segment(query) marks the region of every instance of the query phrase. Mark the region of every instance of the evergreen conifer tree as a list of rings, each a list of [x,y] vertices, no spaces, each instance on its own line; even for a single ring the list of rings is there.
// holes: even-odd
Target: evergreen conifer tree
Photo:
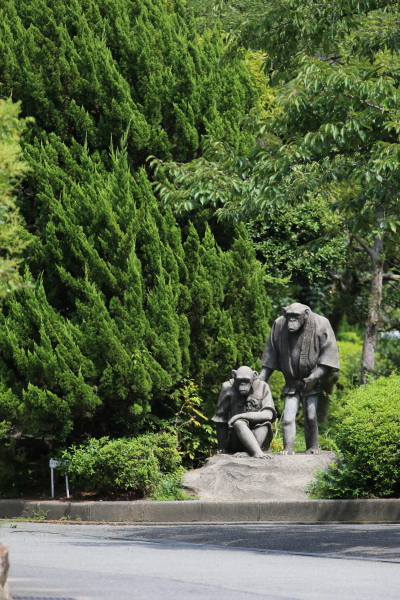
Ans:
[[[13,194],[16,184],[28,169],[28,165],[21,160],[21,154],[20,137],[26,122],[18,118],[19,112],[19,106],[9,101],[0,100],[0,298],[8,293],[19,284],[19,274],[18,270],[21,260],[21,255],[26,243],[23,238],[24,234]]]
[[[30,240],[25,279],[36,279],[36,288],[23,288],[5,302],[0,335],[0,418],[11,420],[16,428],[34,435],[51,435],[62,443],[85,435],[133,435],[146,425],[146,419],[188,375],[194,378],[209,393],[214,393],[228,369],[260,350],[255,330],[237,330],[244,324],[231,312],[239,307],[230,299],[236,282],[227,278],[238,276],[234,255],[224,256],[208,229],[201,241],[193,227],[184,243],[172,212],[160,208],[142,165],[150,152],[183,160],[197,155],[202,134],[217,132],[238,148],[249,142],[238,126],[239,117],[251,106],[253,90],[242,64],[220,65],[221,43],[218,32],[199,37],[192,22],[186,25],[181,0],[167,3],[162,0],[66,0],[33,0],[28,4],[13,0],[5,0],[0,10],[0,92],[21,100],[22,111],[35,117],[24,139],[24,153],[31,170],[20,191],[19,202]],[[269,309],[265,290],[260,288],[262,313]],[[243,241],[249,260],[256,264],[247,242]]]
[[[185,245],[186,259],[190,275],[190,291],[192,300],[188,313],[191,331],[190,342],[191,358],[191,377],[200,384],[201,394],[206,400],[208,412],[213,410],[222,378],[229,378],[231,369],[245,364],[256,367],[269,330],[270,303],[265,288],[262,267],[256,259],[244,227],[240,227],[229,251],[224,253],[216,246],[214,238],[208,225],[201,242],[194,227],[190,225]]]
[[[48,132],[55,132],[64,143],[74,139],[82,144],[87,141],[89,150],[107,152],[111,137],[118,142],[129,127],[128,144],[130,159],[134,165],[143,164],[150,153],[165,159],[189,160],[198,153],[202,133],[207,133],[230,142],[234,147],[243,149],[252,139],[238,127],[240,119],[251,107],[256,95],[250,78],[241,60],[223,66],[220,62],[222,49],[220,32],[206,33],[203,39],[197,34],[194,21],[185,24],[183,3],[179,0],[173,1],[173,10],[162,0],[117,0],[111,3],[106,0],[33,0],[27,5],[16,0],[5,0],[0,9],[0,70],[1,94],[21,101],[23,113],[36,118],[30,137],[43,139]]]
[[[238,230],[237,237],[232,246],[231,250],[224,254],[227,276],[227,284],[224,303],[225,308],[231,314],[235,342],[241,363],[253,365],[255,357],[260,358],[269,330],[269,321],[271,305],[265,291],[265,276],[261,265],[255,258],[252,246],[248,239],[248,233],[243,224]]]
[[[168,228],[176,229],[174,222],[165,220],[159,210],[146,177],[140,171],[136,179],[130,174],[126,150],[112,153],[112,170],[108,173],[101,169],[87,151],[76,144],[70,149],[58,142],[57,147],[49,143],[38,152],[36,147],[27,147],[36,180],[38,206],[37,222],[49,218],[40,240],[37,235],[32,243],[30,261],[34,265],[41,264],[44,255],[49,268],[43,272],[42,281],[37,290],[24,290],[5,306],[6,322],[10,323],[4,333],[3,346],[9,359],[7,373],[2,379],[11,387],[16,380],[26,396],[28,386],[45,387],[49,394],[56,394],[64,365],[57,363],[60,373],[44,380],[41,372],[24,368],[18,357],[28,354],[36,364],[52,362],[51,356],[58,353],[63,336],[50,334],[54,329],[50,319],[58,319],[60,331],[73,322],[78,331],[75,344],[92,367],[79,375],[92,391],[91,402],[97,409],[95,421],[87,425],[91,430],[120,432],[134,426],[150,408],[150,400],[154,401],[180,380],[188,366],[188,341],[187,320],[177,311],[181,293],[179,268],[168,238],[177,246],[176,231],[169,235]],[[52,432],[62,431],[65,435],[72,430],[72,423],[65,410],[65,422],[59,425],[55,416]],[[60,166],[60,162],[74,166],[73,177],[68,177],[67,169]],[[164,232],[164,244],[157,233]],[[16,321],[12,316],[15,311],[20,315]],[[46,297],[45,288],[50,290]]]

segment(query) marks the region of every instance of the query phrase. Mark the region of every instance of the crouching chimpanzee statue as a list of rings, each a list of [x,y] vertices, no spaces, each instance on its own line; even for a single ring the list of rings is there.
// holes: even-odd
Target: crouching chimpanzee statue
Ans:
[[[271,458],[271,455],[263,454],[262,447],[267,451],[273,436],[271,424],[276,420],[276,411],[269,386],[258,378],[258,373],[246,366],[242,366],[236,371],[232,370],[232,379],[223,383],[215,415],[212,419],[217,425],[218,453],[236,452],[239,457],[245,452],[249,456],[260,458]]]

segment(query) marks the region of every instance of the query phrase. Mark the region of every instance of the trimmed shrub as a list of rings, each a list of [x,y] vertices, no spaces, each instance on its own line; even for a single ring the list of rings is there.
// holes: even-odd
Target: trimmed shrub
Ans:
[[[336,427],[335,440],[341,453],[340,461],[317,475],[317,481],[310,485],[311,496],[322,498],[384,497],[396,495],[400,490],[400,376],[394,374],[389,377],[382,377],[352,391],[345,399],[345,404],[335,413]]]
[[[110,440],[107,436],[99,439],[92,438],[80,447],[72,446],[63,452],[61,456],[72,483],[80,490],[93,491],[101,494],[130,492],[139,497],[154,495],[159,498],[168,499],[175,499],[181,497],[180,486],[180,478],[182,474],[181,459],[178,452],[176,436],[168,433],[143,435],[133,438],[125,438]]]

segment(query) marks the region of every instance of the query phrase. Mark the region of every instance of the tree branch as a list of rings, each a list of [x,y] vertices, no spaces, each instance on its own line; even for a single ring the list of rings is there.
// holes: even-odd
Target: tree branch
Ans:
[[[392,326],[385,329],[380,330],[380,333],[387,333],[393,331],[397,331],[399,327],[399,323],[397,323],[393,325]]]
[[[335,151],[332,151],[326,154],[322,154],[318,156],[308,159],[299,159],[288,164],[289,169],[293,166],[300,164],[308,164],[313,162],[317,162],[324,158],[328,157],[333,159],[337,156],[343,155],[350,154],[350,155],[354,153],[354,149],[343,149]],[[357,150],[358,150],[359,154],[369,150],[369,146],[359,146]]]
[[[352,236],[360,245],[369,255],[372,260],[375,261],[376,257],[376,255],[373,249],[368,246],[357,234],[353,234]]]
[[[396,114],[396,111],[384,108],[384,107],[377,105],[374,104],[362,99],[358,98],[357,98],[353,95],[349,93],[344,93],[343,95],[352,99],[356,99],[360,102],[370,107],[372,107],[382,112],[386,112],[392,114]]]
[[[400,281],[400,275],[390,273],[387,273],[383,274],[383,283],[388,283],[391,281]],[[363,285],[365,285],[369,284],[372,278],[372,274],[366,274],[361,277],[358,278],[359,283]]]
[[[342,65],[345,63],[341,62],[342,55],[334,55],[336,56],[318,57],[317,56],[318,60],[325,62],[329,62],[331,64],[338,64]]]

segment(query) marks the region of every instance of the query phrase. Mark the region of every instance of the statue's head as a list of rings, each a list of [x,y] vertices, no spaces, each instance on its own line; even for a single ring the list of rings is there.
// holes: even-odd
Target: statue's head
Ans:
[[[286,318],[287,323],[289,332],[293,333],[301,329],[306,321],[312,310],[307,306],[303,304],[299,303],[294,303],[289,306],[283,308],[282,311],[283,316]]]
[[[254,380],[258,377],[257,371],[253,371],[250,367],[242,366],[236,370],[232,370],[232,377],[234,380],[234,384],[238,390],[241,395],[247,396],[251,393]]]

